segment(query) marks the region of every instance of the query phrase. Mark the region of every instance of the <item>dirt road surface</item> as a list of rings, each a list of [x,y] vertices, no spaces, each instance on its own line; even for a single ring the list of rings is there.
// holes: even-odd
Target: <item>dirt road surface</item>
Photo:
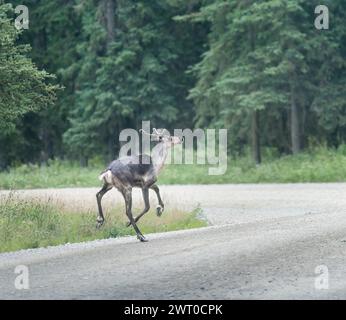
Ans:
[[[298,184],[178,186],[162,186],[162,193],[166,205],[188,209],[200,206],[210,226],[205,228],[148,235],[149,243],[140,243],[133,237],[128,237],[0,254],[0,299],[202,299],[346,299],[346,184],[334,184]],[[21,197],[49,198],[77,210],[82,206],[95,210],[95,189],[49,189],[21,191]],[[27,266],[29,273],[29,289],[19,290],[15,288],[15,268],[19,265]],[[112,206],[121,201],[120,196],[113,191],[105,196],[105,205]],[[137,204],[141,193],[136,192]],[[1,195],[8,193],[2,190]]]

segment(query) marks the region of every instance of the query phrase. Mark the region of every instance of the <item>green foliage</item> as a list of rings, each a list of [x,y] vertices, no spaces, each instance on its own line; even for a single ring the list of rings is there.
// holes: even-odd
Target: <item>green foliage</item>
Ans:
[[[82,16],[83,41],[77,46],[81,58],[76,64],[75,68],[81,70],[76,80],[78,88],[77,95],[77,103],[72,108],[70,114],[71,126],[64,135],[65,141],[71,153],[87,157],[98,152],[114,158],[116,149],[115,138],[122,128],[140,126],[142,120],[151,120],[154,125],[170,127],[180,122],[189,120],[192,114],[192,104],[185,99],[188,87],[192,85],[191,76],[184,73],[188,66],[196,60],[201,51],[200,47],[195,45],[202,39],[194,39],[191,31],[197,29],[187,24],[183,27],[172,22],[172,18],[183,10],[168,5],[165,1],[119,1],[116,10],[116,21],[113,27],[116,38],[109,38],[110,32],[104,21],[108,13],[102,1],[96,7],[92,1],[87,1],[80,4],[80,12]]]
[[[166,165],[159,178],[159,184],[208,184],[231,183],[284,183],[307,182],[346,182],[346,145],[341,145],[336,149],[329,149],[325,146],[316,146],[296,156],[290,155],[279,158],[276,149],[263,149],[265,161],[260,166],[256,166],[248,154],[244,156],[229,159],[227,171],[224,175],[216,176],[207,175],[209,166],[205,165]],[[11,169],[9,173],[0,173],[0,189],[21,189],[44,188],[87,187],[99,187],[101,183],[97,179],[101,166],[98,162],[90,164],[88,168],[82,168],[76,163],[56,161],[50,161],[49,166],[23,165]]]
[[[170,166],[165,170],[160,178],[160,183],[181,184],[207,184],[230,183],[296,183],[319,182],[346,182],[346,149],[345,145],[341,145],[337,150],[328,149],[324,146],[316,147],[296,155],[289,155],[278,158],[276,154],[265,153],[266,160],[259,166],[255,165],[250,156],[238,157],[229,161],[227,172],[223,175],[219,176],[208,176],[208,167],[195,165],[176,165]]]
[[[295,152],[295,143],[307,149],[310,140],[336,148],[346,141],[346,99],[344,87],[346,71],[346,31],[344,24],[346,17],[346,2],[339,0],[325,1],[330,13],[330,30],[317,30],[314,26],[315,8],[320,2],[297,0],[154,0],[99,0],[27,0],[26,4],[30,11],[30,28],[20,33],[14,28],[11,5],[1,5],[0,14],[1,32],[0,41],[0,169],[24,163],[47,163],[49,159],[59,158],[79,160],[81,165],[87,165],[89,159],[98,156],[107,161],[115,157],[120,146],[117,137],[123,128],[139,128],[142,120],[150,120],[154,127],[181,128],[206,127],[222,127],[229,130],[229,145],[232,155],[244,155],[252,141],[252,149],[274,148],[279,156]],[[56,75],[56,82],[65,89],[59,92],[54,105],[56,86],[50,84],[51,77],[47,72]],[[23,3],[19,0],[14,0],[13,6]]]
[[[286,153],[290,151],[289,130],[289,110],[292,100],[297,105],[300,121],[298,125],[305,134],[324,139],[326,131],[330,134],[336,130],[340,133],[337,137],[333,136],[336,143],[340,143],[345,133],[344,117],[345,103],[344,91],[340,86],[344,81],[345,70],[344,47],[345,31],[343,22],[346,18],[345,5],[341,0],[328,4],[334,20],[332,31],[319,31],[314,28],[314,10],[318,3],[314,1],[308,3],[302,0],[242,1],[231,1],[215,0],[207,3],[196,13],[180,17],[180,20],[209,21],[211,25],[208,41],[209,48],[203,55],[203,59],[192,69],[198,80],[189,97],[196,103],[197,124],[203,126],[215,125],[229,128],[231,132],[231,147],[237,149],[249,140],[250,116],[254,110],[260,111],[261,116],[260,133],[262,145],[275,146]],[[316,128],[316,117],[320,126]]]
[[[47,165],[42,166],[31,164],[23,164],[16,168],[11,168],[9,173],[4,172],[0,173],[1,186],[0,188],[6,189],[37,188],[41,188],[44,186],[61,188],[73,186],[74,187],[97,186],[98,184],[97,176],[99,175],[101,165],[87,168],[82,168],[76,163],[56,161],[49,160]]]
[[[39,71],[27,55],[30,49],[30,46],[18,45],[16,41],[19,35],[19,31],[14,27],[14,22],[9,17],[12,12],[12,7],[8,4],[0,4],[0,104],[0,128],[2,135],[12,129],[13,130],[17,119],[30,111],[37,111],[54,103],[57,86],[47,83],[47,81],[53,77],[45,71]]]

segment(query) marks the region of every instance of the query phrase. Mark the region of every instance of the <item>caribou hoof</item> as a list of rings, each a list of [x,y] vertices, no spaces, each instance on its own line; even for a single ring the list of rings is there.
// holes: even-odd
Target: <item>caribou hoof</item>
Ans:
[[[142,242],[148,242],[148,240],[142,235],[137,235],[137,238]]]
[[[164,210],[164,207],[159,205],[156,207],[156,213],[159,218],[162,214]]]
[[[101,219],[99,219],[98,217],[97,221],[96,228],[100,228],[104,223],[104,219],[99,218]]]

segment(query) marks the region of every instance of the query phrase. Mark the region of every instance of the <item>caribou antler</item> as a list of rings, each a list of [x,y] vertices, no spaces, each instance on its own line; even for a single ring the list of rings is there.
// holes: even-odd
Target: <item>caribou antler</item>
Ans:
[[[138,131],[149,136],[158,136],[155,134],[151,134],[147,132],[143,129],[141,129]]]
[[[153,132],[155,135],[162,136],[166,133],[164,132],[168,130],[164,129],[159,129],[153,128]]]
[[[153,129],[153,133],[149,133],[144,130],[145,129],[140,129],[139,132],[140,132],[147,135],[156,137],[161,136],[163,136],[166,129],[160,129],[162,130],[154,128]]]

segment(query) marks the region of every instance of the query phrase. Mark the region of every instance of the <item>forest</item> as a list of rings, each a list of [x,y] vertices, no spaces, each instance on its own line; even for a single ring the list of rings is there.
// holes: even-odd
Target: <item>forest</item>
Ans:
[[[269,150],[279,157],[291,154],[295,155],[314,145],[337,148],[346,142],[346,2],[342,0],[324,1],[329,10],[329,29],[318,30],[314,24],[316,17],[315,9],[320,1],[286,0],[64,0],[0,1],[0,171],[26,163],[43,164],[52,159],[70,159],[85,167],[94,157],[106,162],[116,157],[119,148],[118,135],[123,128],[140,128],[142,120],[150,120],[154,127],[177,128],[226,128],[228,132],[229,153],[235,158],[250,153],[253,163],[261,164],[264,150]],[[14,21],[17,15],[13,10],[19,4],[29,8],[29,29],[16,30]]]

